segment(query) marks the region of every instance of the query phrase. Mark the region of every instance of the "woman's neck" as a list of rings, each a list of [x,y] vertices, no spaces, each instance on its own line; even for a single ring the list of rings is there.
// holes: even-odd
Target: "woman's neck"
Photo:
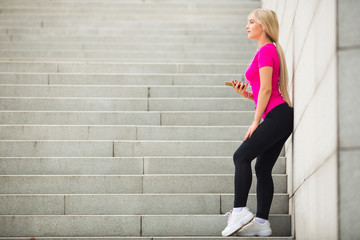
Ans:
[[[257,39],[259,45],[259,49],[260,48],[267,44],[272,43],[272,42],[268,37],[267,38],[265,34],[262,34],[259,39]]]
[[[259,43],[259,48],[260,48],[267,44],[273,44],[269,39],[268,41],[260,42]]]

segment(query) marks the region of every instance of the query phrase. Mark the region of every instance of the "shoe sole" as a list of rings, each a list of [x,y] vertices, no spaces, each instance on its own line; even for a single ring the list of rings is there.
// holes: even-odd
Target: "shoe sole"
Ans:
[[[272,234],[272,230],[262,230],[260,231],[255,233],[239,234],[236,236],[253,236],[266,237],[271,235]]]
[[[243,224],[233,232],[230,234],[226,235],[222,235],[223,237],[227,237],[235,235],[238,231],[239,231],[245,226],[253,220],[254,216],[254,215],[251,214],[251,218],[247,221],[246,219],[245,223],[241,223]]]

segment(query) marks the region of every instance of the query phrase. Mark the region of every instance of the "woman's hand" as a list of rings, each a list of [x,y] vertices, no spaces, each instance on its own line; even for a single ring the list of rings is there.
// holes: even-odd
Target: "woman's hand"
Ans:
[[[258,121],[253,121],[253,122],[246,133],[243,141],[245,141],[250,138],[259,125],[261,123]]]
[[[234,88],[236,92],[243,96],[244,98],[248,98],[249,97],[249,93],[246,90],[246,89],[248,85],[248,83],[246,84],[242,82],[238,82],[237,80],[233,81],[232,82],[233,88]]]

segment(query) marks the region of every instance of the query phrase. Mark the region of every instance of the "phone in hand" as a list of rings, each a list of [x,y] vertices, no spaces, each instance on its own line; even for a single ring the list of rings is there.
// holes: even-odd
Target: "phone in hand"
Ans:
[[[225,81],[225,85],[233,87],[231,86],[233,86],[231,81]],[[240,86],[242,82],[243,83],[245,82],[240,81],[240,82]],[[237,84],[236,82],[235,85]]]

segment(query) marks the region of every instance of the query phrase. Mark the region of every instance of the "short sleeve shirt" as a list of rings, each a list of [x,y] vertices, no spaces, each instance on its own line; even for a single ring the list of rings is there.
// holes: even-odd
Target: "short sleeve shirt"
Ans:
[[[256,109],[260,87],[261,82],[260,81],[260,75],[259,70],[263,67],[269,66],[273,68],[272,79],[272,90],[270,98],[262,117],[264,119],[268,113],[275,107],[281,104],[286,102],[281,95],[279,88],[279,80],[280,64],[279,59],[276,48],[274,44],[270,43],[263,46],[258,50],[255,56],[250,65],[246,71],[245,75],[251,86],[253,93],[255,105],[255,109]]]

